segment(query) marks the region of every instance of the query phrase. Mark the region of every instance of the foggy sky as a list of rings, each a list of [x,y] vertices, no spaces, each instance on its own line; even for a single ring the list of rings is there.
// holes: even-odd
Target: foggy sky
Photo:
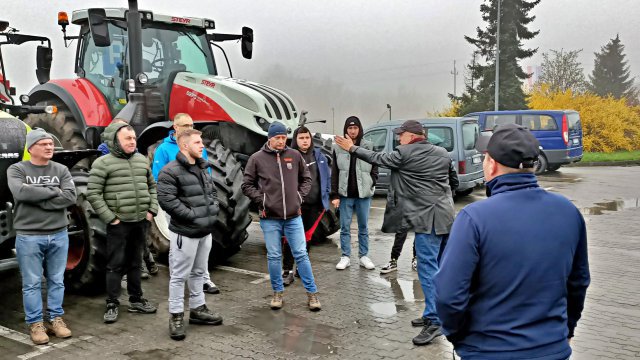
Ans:
[[[261,82],[282,89],[291,96],[299,108],[308,109],[310,119],[328,119],[328,125],[312,124],[312,130],[326,132],[341,131],[345,117],[356,114],[367,124],[389,120],[386,104],[391,104],[393,119],[419,118],[448,106],[447,93],[453,93],[453,61],[457,60],[457,94],[463,90],[464,66],[469,63],[473,49],[464,39],[464,35],[475,36],[477,26],[484,27],[479,10],[481,1],[465,0],[398,0],[394,1],[362,0],[289,1],[281,0],[263,1],[237,0],[197,1],[139,0],[139,7],[159,13],[181,16],[205,17],[215,19],[218,32],[239,32],[243,25],[254,28],[254,52],[252,60],[242,59],[238,43],[225,44],[235,77]],[[640,74],[640,43],[638,39],[637,22],[640,17],[640,2],[633,0],[606,2],[594,0],[543,0],[532,12],[537,18],[528,28],[541,31],[538,36],[523,45],[540,50],[533,58],[524,60],[521,66],[535,66],[541,64],[541,53],[553,49],[583,49],[580,58],[587,74],[593,69],[593,53],[619,33],[633,77]],[[11,25],[26,34],[43,35],[51,38],[54,51],[52,78],[73,78],[73,59],[76,47],[64,48],[61,33],[56,20],[57,12],[92,7],[127,7],[127,0],[30,0],[0,0],[0,19],[10,21]],[[27,93],[36,84],[35,69],[35,44],[19,46],[2,46],[8,77],[18,89],[18,94]],[[67,34],[76,35],[80,27],[70,24]],[[220,74],[227,74],[223,66]]]

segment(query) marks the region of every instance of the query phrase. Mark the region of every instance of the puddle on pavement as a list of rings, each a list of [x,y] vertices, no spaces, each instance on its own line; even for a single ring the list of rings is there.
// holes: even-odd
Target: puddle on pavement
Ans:
[[[387,317],[395,315],[399,312],[403,312],[408,310],[408,307],[405,305],[392,302],[382,302],[378,303],[370,304],[370,309],[378,316]]]
[[[619,211],[627,209],[636,208],[640,207],[640,198],[635,199],[617,200],[602,202],[595,203],[594,206],[584,208],[580,209],[583,215],[601,215],[607,212],[612,211]]]
[[[277,311],[267,311],[260,309],[252,310],[248,323],[258,329],[266,333],[275,341],[275,345],[285,352],[293,352],[301,354],[333,355],[338,353],[338,349],[332,345],[333,339],[333,335],[338,329],[322,324],[316,322],[316,321],[295,315],[283,310]]]
[[[424,301],[424,297],[420,283],[418,279],[410,280],[399,279],[394,277],[384,277],[371,275],[367,278],[375,283],[379,284],[391,289],[396,300],[396,301],[415,302],[419,302]]]

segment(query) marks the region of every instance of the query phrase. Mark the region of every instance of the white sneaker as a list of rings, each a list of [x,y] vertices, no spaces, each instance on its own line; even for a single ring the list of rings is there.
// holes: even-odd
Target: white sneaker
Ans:
[[[339,270],[343,270],[350,266],[350,258],[345,256],[342,256],[340,259],[339,263],[336,265],[336,269]]]
[[[364,256],[360,258],[360,266],[364,267],[369,270],[375,269],[375,265],[373,263],[367,256]]]

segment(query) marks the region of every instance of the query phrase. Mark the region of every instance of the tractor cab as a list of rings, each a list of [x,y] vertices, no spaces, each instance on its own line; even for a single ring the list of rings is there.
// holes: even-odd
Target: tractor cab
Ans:
[[[127,79],[138,79],[141,85],[140,90],[145,93],[148,123],[166,120],[168,116],[171,89],[177,73],[186,72],[213,76],[217,75],[216,63],[210,45],[211,41],[242,40],[249,49],[253,34],[244,29],[245,35],[208,34],[206,30],[215,29],[214,21],[200,18],[188,18],[163,15],[141,10],[141,29],[139,45],[132,42],[133,36],[129,33],[126,18],[127,9],[91,9],[74,11],[72,15],[72,23],[80,26],[80,36],[64,37],[68,39],[78,38],[77,50],[76,73],[80,77],[89,80],[105,97],[113,117],[126,105],[128,93],[133,92],[127,83]],[[132,47],[140,47],[142,57],[139,66],[142,71],[138,74],[131,74],[133,58],[130,56]],[[230,37],[222,40],[220,35]],[[64,21],[58,21],[65,28]]]

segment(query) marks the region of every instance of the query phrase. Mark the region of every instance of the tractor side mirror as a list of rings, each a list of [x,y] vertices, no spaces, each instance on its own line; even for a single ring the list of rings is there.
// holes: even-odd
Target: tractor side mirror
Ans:
[[[4,32],[9,26],[9,22],[7,21],[0,21],[0,32]]]
[[[89,23],[90,29],[94,43],[98,47],[106,47],[111,45],[111,41],[108,28],[108,24],[106,20],[106,13],[104,9],[99,9],[94,8],[88,9]]]
[[[43,84],[49,81],[50,77],[50,73],[52,60],[52,48],[43,46],[38,46],[36,54],[36,62],[37,66],[36,71],[36,75],[39,83]]]
[[[242,30],[242,35],[241,48],[243,57],[247,59],[251,59],[252,57],[253,43],[254,38],[253,37],[253,31],[251,28],[247,27],[243,27]]]

